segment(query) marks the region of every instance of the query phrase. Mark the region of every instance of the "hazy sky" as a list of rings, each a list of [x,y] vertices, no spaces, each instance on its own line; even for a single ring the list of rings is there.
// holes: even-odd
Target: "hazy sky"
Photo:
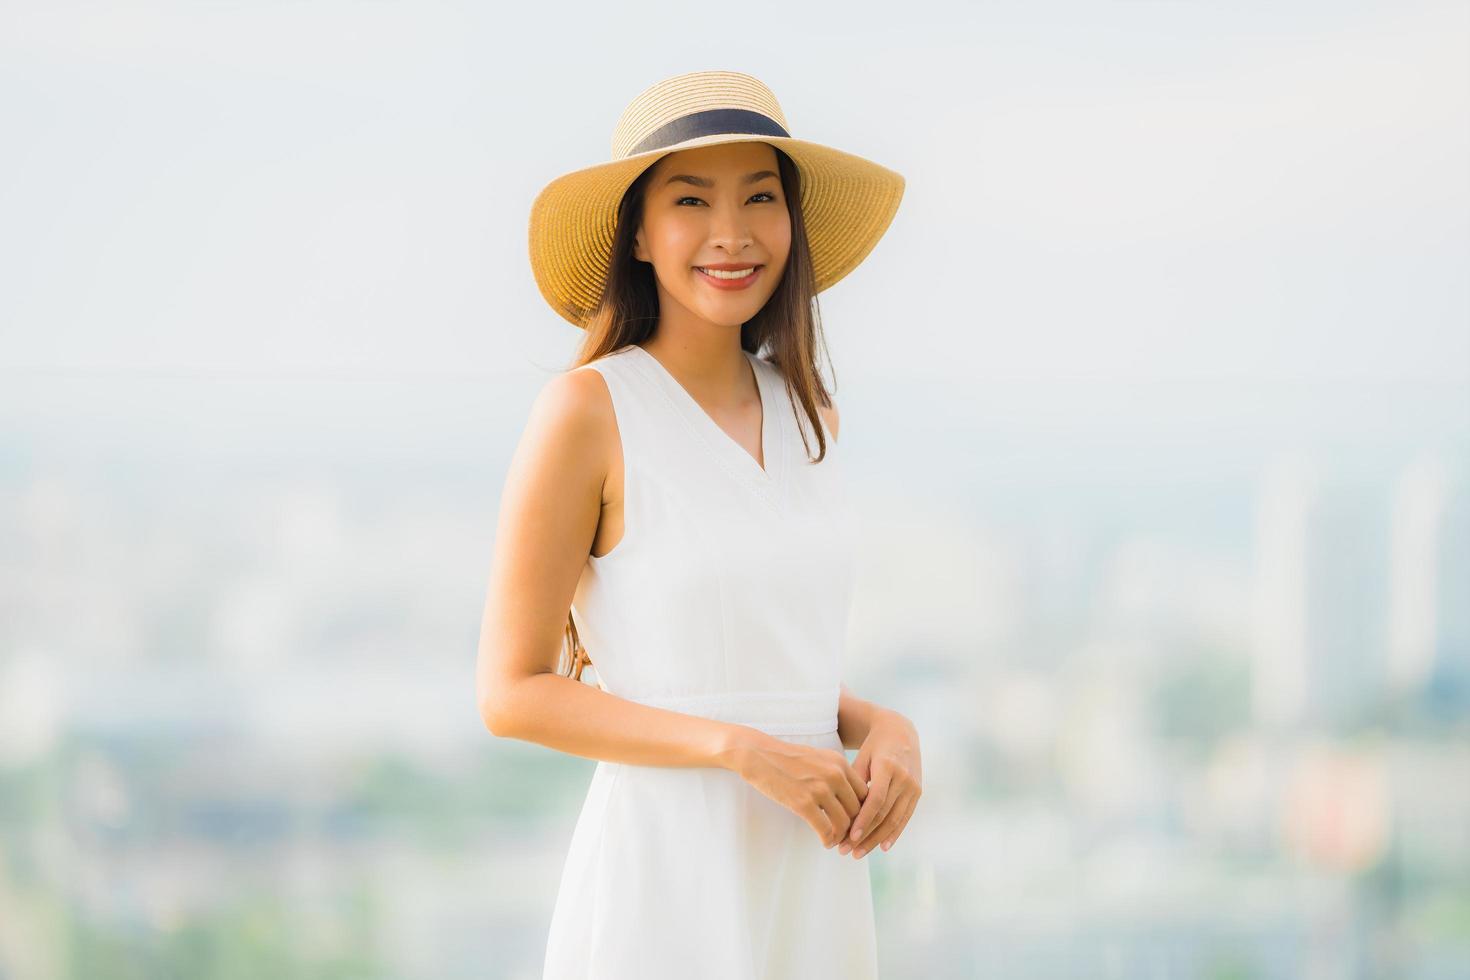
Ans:
[[[529,203],[554,175],[608,159],[611,129],[629,99],[662,77],[707,67],[749,71],[774,88],[796,135],[863,154],[906,175],[908,192],[892,229],[861,268],[822,297],[827,333],[841,378],[891,377],[1105,384],[1134,379],[1288,379],[1470,385],[1470,3],[1454,2],[1296,3],[1021,3],[800,5],[299,3],[71,4],[7,0],[0,8],[0,230],[0,377],[31,378],[65,369],[543,376],[567,360],[577,333],[543,303],[531,278],[525,243]]]

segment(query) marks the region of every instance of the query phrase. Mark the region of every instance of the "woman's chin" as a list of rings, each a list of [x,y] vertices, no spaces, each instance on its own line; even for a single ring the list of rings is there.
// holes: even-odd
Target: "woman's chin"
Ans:
[[[729,310],[707,311],[704,318],[714,324],[725,327],[738,328],[742,326],[754,316],[754,311],[743,314],[732,314]]]
[[[740,327],[753,318],[769,299],[769,295],[756,296],[734,291],[713,296],[708,294],[719,291],[697,289],[691,294],[680,295],[671,291],[667,298],[675,300],[687,310],[706,322],[724,326]]]
[[[700,302],[692,308],[704,320],[717,325],[738,327],[749,321],[759,310],[761,304],[752,304],[748,302],[733,302],[721,303]]]

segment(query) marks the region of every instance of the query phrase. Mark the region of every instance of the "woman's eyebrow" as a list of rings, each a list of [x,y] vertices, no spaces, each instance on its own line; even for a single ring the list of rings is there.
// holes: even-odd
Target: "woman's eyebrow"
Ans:
[[[675,174],[666,179],[665,185],[676,182],[685,182],[699,187],[710,188],[716,183],[711,179],[685,174]],[[743,183],[748,184],[770,177],[779,177],[775,171],[763,170],[746,175],[743,179]]]

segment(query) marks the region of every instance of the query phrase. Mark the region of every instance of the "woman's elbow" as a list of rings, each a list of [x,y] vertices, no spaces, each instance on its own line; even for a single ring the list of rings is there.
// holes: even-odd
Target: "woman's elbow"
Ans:
[[[497,715],[494,701],[481,694],[477,696],[477,708],[482,723],[486,730],[493,735],[500,735],[501,723]]]
[[[504,737],[508,730],[507,688],[510,686],[507,679],[493,677],[481,667],[476,680],[476,702],[479,715],[483,725],[493,735]]]
[[[477,693],[477,706],[482,723],[491,734],[501,738],[510,736],[512,713],[509,709],[509,698],[504,685],[485,686],[481,685]]]
[[[521,684],[535,674],[527,674],[500,678],[479,684],[477,694],[478,709],[483,724],[490,733],[498,737],[519,737],[517,720],[524,713],[520,710],[521,696]]]
[[[477,708],[482,722],[486,729],[494,735],[502,737],[520,737],[519,720],[527,714],[524,705],[528,695],[536,696],[525,689],[526,682],[536,677],[554,673],[554,665],[542,663],[538,660],[482,645],[479,653],[475,684]]]

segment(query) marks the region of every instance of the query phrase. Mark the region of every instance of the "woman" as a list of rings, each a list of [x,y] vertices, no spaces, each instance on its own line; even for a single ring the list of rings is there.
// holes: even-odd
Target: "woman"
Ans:
[[[538,195],[530,226],[531,265],[542,294],[557,312],[587,333],[576,367],[550,380],[537,399],[506,479],[479,651],[476,693],[490,731],[598,760],[568,851],[546,946],[544,977],[634,980],[875,977],[876,942],[865,854],[898,839],[920,795],[919,737],[906,717],[853,695],[839,681],[853,579],[850,521],[836,446],[839,415],[815,369],[816,293],[856,268],[885,232],[902,197],[903,177],[860,157],[790,137],[777,100],[758,79],[736,72],[697,72],[662,81],[630,103],[613,137],[613,161],[560,177]],[[596,688],[579,680],[588,661],[598,675]]]

